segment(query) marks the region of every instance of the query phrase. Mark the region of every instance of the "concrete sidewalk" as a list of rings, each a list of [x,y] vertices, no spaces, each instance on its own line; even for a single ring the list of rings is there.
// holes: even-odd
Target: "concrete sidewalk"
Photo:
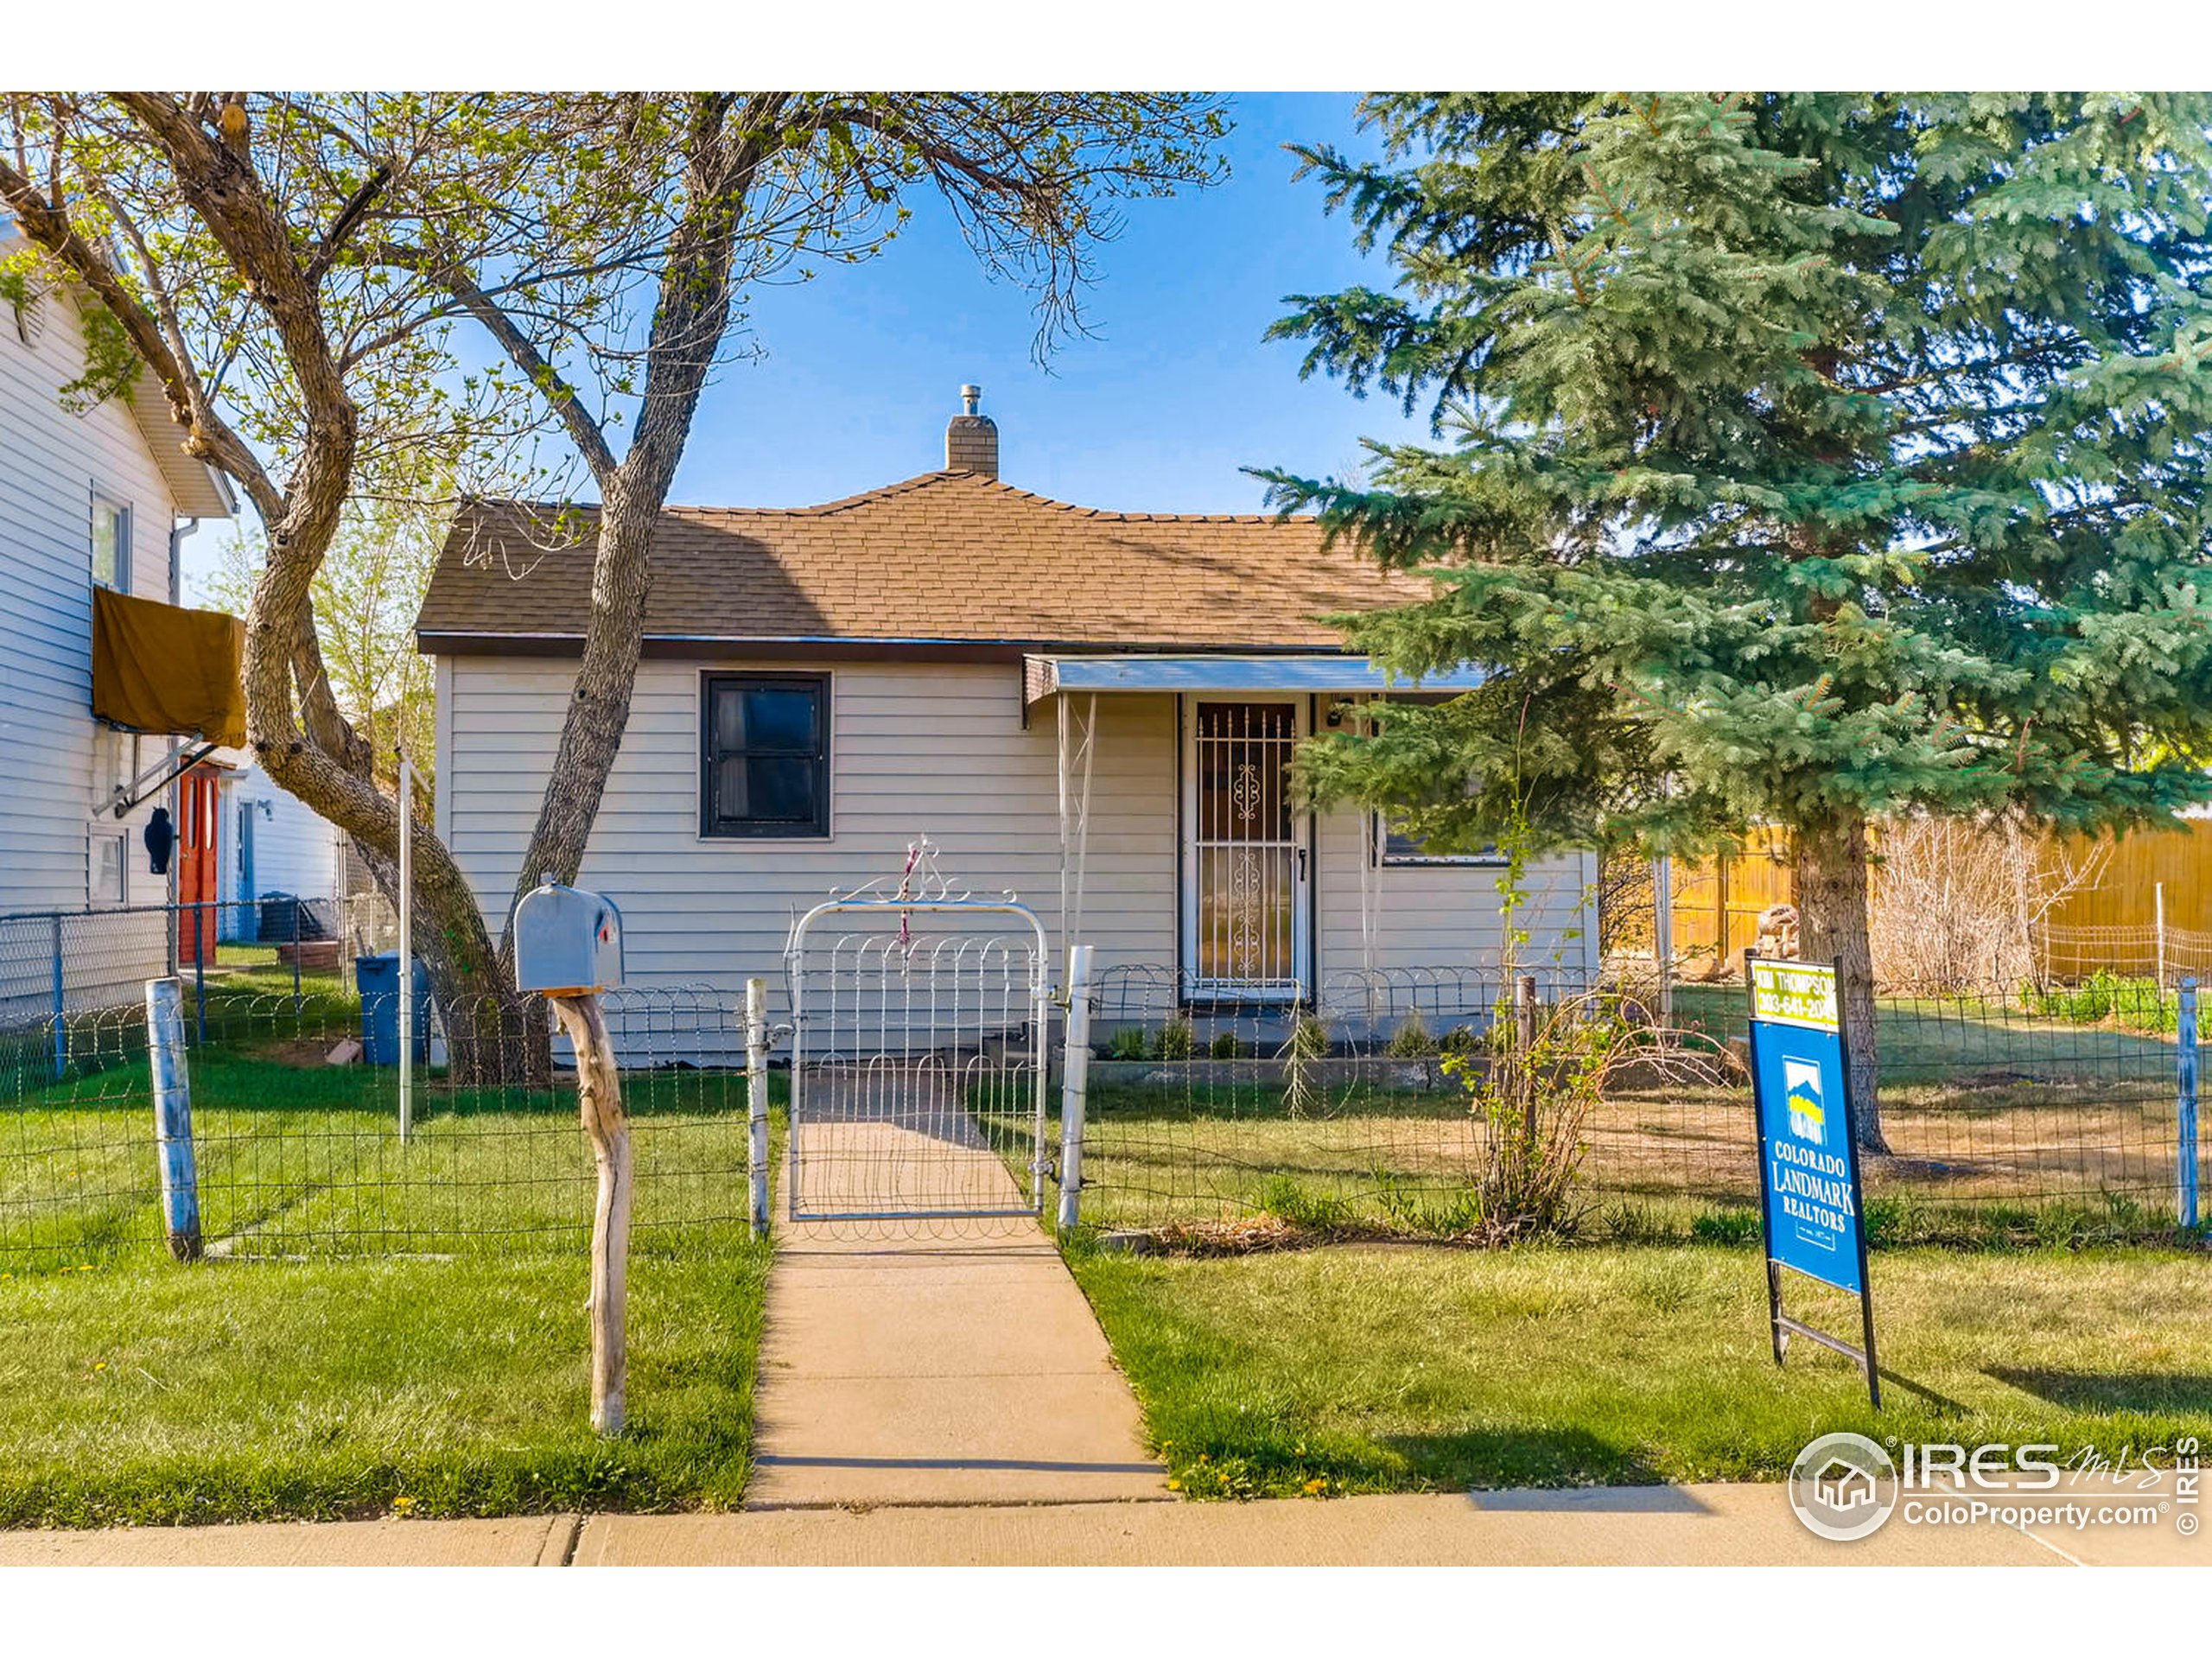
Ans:
[[[1020,1504],[1167,1498],[1164,1470],[1144,1451],[1141,1416],[1086,1300],[1037,1223],[1024,1217],[954,1223],[784,1224],[769,1279],[756,1406],[756,1470],[745,1501],[751,1510],[893,1504]],[[864,1118],[858,1110],[801,1126],[809,1202],[818,1211],[951,1207],[1015,1209],[1021,1200],[1002,1160],[985,1146],[963,1112],[933,1096],[893,1102],[901,1110]]]
[[[2202,1564],[2212,1553],[2169,1524],[2145,1531],[2100,1528],[2046,1535],[1990,1524],[1950,1529],[1891,1525],[1860,1544],[1829,1544],[1812,1536],[1792,1517],[1781,1484],[1711,1484],[1224,1503],[1105,1503],[1020,1507],[792,1510],[718,1515],[546,1516],[488,1522],[420,1521],[0,1534],[0,1566],[27,1565],[1930,1565]]]

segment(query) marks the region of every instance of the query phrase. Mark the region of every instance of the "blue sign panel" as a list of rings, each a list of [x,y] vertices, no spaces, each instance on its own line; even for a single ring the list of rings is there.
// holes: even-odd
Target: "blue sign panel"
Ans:
[[[1768,1255],[1770,1260],[1821,1281],[1853,1293],[1864,1294],[1860,1192],[1832,969],[1803,963],[1756,963],[1751,1039],[1754,1089],[1760,1128]]]

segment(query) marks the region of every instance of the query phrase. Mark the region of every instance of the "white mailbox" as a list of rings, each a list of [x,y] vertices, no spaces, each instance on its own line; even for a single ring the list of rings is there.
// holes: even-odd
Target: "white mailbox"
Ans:
[[[518,990],[559,995],[582,995],[614,988],[623,979],[621,932],[619,910],[610,899],[594,893],[548,882],[526,893],[518,903],[514,919],[516,973]]]

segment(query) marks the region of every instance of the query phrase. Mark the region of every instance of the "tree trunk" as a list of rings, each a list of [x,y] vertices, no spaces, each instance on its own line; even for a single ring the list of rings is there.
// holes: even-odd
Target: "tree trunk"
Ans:
[[[1795,891],[1800,915],[1802,955],[1806,960],[1835,962],[1844,1014],[1844,1033],[1849,1064],[1848,1082],[1859,1145],[1872,1152],[1887,1153],[1881,1122],[1874,990],[1869,931],[1869,893],[1866,830],[1864,817],[1854,817],[1815,826],[1799,826],[1795,837]]]
[[[588,1315],[592,1344],[591,1421],[596,1433],[619,1435],[625,1422],[626,1274],[632,1186],[630,1134],[622,1106],[615,1058],[598,997],[588,995],[548,998],[575,1050],[580,1114],[597,1166],[597,1192],[592,1238]]]

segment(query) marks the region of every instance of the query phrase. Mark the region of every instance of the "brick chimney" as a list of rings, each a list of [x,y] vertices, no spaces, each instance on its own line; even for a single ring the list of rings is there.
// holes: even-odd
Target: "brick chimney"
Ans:
[[[945,469],[970,471],[995,480],[999,474],[999,436],[994,420],[978,412],[982,389],[976,385],[963,385],[960,390],[964,410],[949,422],[945,437]]]

